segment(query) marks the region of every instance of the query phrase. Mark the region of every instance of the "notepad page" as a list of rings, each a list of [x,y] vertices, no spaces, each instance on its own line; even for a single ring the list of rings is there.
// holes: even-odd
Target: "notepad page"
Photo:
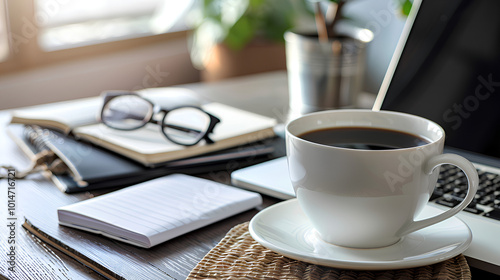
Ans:
[[[259,194],[228,186],[208,180],[180,174],[174,174],[142,183],[125,189],[57,209],[60,224],[81,228],[87,227],[89,231],[100,233],[123,241],[127,240],[132,244],[135,240],[139,243],[148,243],[140,246],[150,247],[185,233],[238,213],[252,208],[262,203],[262,199]]]

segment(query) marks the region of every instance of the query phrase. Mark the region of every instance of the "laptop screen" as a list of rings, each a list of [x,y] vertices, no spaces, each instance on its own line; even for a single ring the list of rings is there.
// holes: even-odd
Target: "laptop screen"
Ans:
[[[409,32],[403,32],[402,38],[380,91],[374,109],[404,112],[422,116],[440,124],[446,130],[446,146],[500,159],[500,16],[500,0],[423,0],[414,18],[409,18]]]

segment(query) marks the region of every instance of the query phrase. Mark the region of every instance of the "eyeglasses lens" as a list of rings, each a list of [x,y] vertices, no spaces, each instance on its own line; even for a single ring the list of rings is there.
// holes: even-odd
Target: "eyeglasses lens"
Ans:
[[[102,121],[109,126],[118,129],[125,129],[125,130],[138,128],[146,124],[151,117],[153,110],[152,105],[148,102],[140,97],[132,95],[125,95],[116,97],[107,102],[104,107],[102,113]]]
[[[208,128],[210,123],[210,117],[204,112],[196,108],[188,107],[183,108],[179,108],[171,111],[165,116],[163,127],[162,125],[163,131],[172,141],[185,145],[191,145],[197,142],[204,135]]]

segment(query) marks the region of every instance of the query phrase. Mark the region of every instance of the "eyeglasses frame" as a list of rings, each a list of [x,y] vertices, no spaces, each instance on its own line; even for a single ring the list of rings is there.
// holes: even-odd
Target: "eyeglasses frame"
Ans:
[[[213,131],[216,125],[222,121],[219,118],[207,112],[198,106],[188,105],[178,106],[168,109],[163,108],[144,97],[134,92],[114,91],[107,91],[100,94],[103,98],[103,103],[101,111],[98,117],[99,121],[108,127],[119,130],[126,131],[132,131],[143,127],[149,123],[157,124],[159,126],[162,133],[167,139],[173,143],[184,146],[193,146],[197,144],[202,140],[205,140],[205,143],[210,144],[216,143],[209,136]],[[110,126],[103,121],[103,115],[105,106],[114,98],[127,95],[137,96],[150,104],[152,109],[145,122],[140,126],[128,129],[129,128],[118,128]],[[202,133],[194,143],[181,143],[171,138],[163,129],[168,112],[182,108],[194,108],[203,112],[209,116],[210,120],[209,126],[203,134]],[[154,120],[153,116],[160,113],[164,113],[161,120]],[[181,130],[186,128],[179,127],[175,129]]]

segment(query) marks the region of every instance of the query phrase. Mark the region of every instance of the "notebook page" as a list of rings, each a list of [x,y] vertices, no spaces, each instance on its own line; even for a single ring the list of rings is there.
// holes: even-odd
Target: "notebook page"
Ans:
[[[42,105],[16,110],[12,112],[12,123],[31,124],[37,124],[43,126],[50,126],[59,129],[65,133],[68,133],[70,129],[84,125],[93,124],[97,123],[97,117],[103,101],[97,97],[89,98],[60,102]]]
[[[174,174],[142,183],[125,189],[57,209],[60,224],[81,228],[87,227],[88,231],[97,232],[124,241],[123,239],[130,240],[130,243],[142,243],[145,239],[147,244],[139,245],[145,247],[150,247],[195,229],[225,218],[261,204],[262,199],[259,194],[224,185],[211,181],[181,174]]]
[[[141,128],[133,131],[118,130],[107,127],[103,124],[97,124],[80,127],[74,132],[83,137],[89,136],[106,141],[115,145],[134,151],[145,154],[155,154],[196,148],[194,147],[185,147],[174,144],[166,140],[156,124],[148,124]],[[239,136],[266,129],[276,125],[276,120],[272,118],[262,116],[219,103],[213,102],[201,106],[204,110],[218,117],[221,121],[215,128],[211,137],[214,141],[218,142],[225,139]],[[246,143],[251,141],[247,139]]]

